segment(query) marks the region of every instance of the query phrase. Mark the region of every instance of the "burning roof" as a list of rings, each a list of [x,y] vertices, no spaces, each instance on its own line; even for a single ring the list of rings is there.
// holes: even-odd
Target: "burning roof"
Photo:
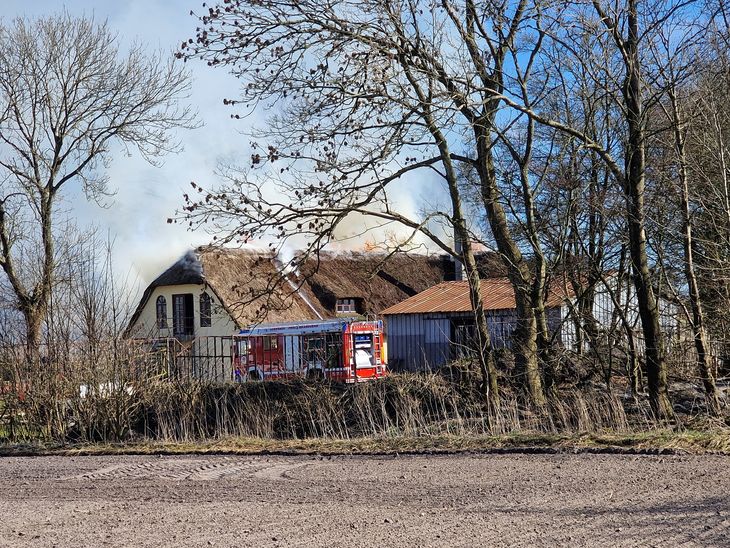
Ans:
[[[361,299],[364,314],[379,314],[381,310],[418,293],[429,287],[453,276],[453,264],[445,256],[437,255],[407,254],[397,254],[390,257],[382,253],[370,252],[347,252],[343,253],[321,253],[319,258],[311,258],[301,264],[299,268],[300,277],[326,309],[334,310],[336,299],[351,298]]]
[[[202,247],[188,253],[154,280],[145,291],[129,325],[133,326],[156,287],[188,284],[205,285],[213,291],[239,327],[263,321],[270,322],[308,320],[335,316],[337,299],[360,299],[363,314],[379,314],[382,310],[417,294],[445,279],[453,279],[454,266],[452,260],[444,255],[407,254],[402,253],[391,256],[376,252],[322,252],[316,257],[310,257],[296,265],[297,269],[284,275],[284,267],[273,252],[210,247]],[[490,256],[483,259],[485,270],[493,270],[494,258]]]

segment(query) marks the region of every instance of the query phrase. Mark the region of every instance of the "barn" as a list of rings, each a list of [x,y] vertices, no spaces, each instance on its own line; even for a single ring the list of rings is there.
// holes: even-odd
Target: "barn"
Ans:
[[[452,281],[440,283],[382,311],[386,326],[389,368],[396,371],[428,370],[439,367],[459,357],[472,348],[475,334],[475,323],[469,295],[469,287],[467,281]],[[624,316],[630,325],[639,354],[644,352],[637,303],[631,284],[626,279],[619,285],[617,276],[607,275],[607,286],[601,283],[596,286],[592,308],[592,315],[601,338],[622,339],[623,327],[620,316]],[[507,278],[490,278],[481,280],[481,293],[493,348],[509,348],[517,322],[516,304],[512,285]],[[564,279],[562,283],[552,282],[545,303],[549,330],[554,344],[576,352],[579,346],[585,349],[586,340],[575,336],[581,322],[576,319],[577,298],[571,284]],[[661,327],[669,345],[678,336],[678,308],[673,300],[662,296],[659,300]],[[620,314],[614,303],[620,303]]]
[[[386,323],[389,367],[393,370],[427,370],[441,366],[456,358],[467,349],[474,334],[474,313],[471,306],[468,281],[452,281],[439,284],[384,310],[382,314]],[[511,284],[507,278],[482,279],[480,288],[493,348],[509,347],[517,319],[514,291]],[[567,322],[562,321],[567,317],[567,292],[554,290],[549,293],[546,303],[549,330],[559,337],[568,337],[571,329]]]

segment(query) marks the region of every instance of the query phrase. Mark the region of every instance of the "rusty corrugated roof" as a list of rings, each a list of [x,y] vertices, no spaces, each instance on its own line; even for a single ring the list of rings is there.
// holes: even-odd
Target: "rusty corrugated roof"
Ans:
[[[382,311],[384,315],[460,312],[468,312],[472,310],[469,294],[468,281],[454,281],[452,282],[443,282]],[[516,308],[514,292],[512,285],[506,277],[481,280],[480,287],[484,310],[503,310]],[[546,300],[546,306],[551,307],[560,306],[565,299],[567,292],[556,289],[550,291]]]

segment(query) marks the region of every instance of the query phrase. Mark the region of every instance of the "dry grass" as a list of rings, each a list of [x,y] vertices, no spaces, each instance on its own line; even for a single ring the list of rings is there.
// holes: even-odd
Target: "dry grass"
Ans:
[[[630,432],[633,428],[618,397],[600,392],[567,391],[552,399],[547,409],[536,409],[517,395],[505,395],[499,409],[485,408],[478,394],[471,390],[464,390],[447,379],[435,374],[421,375],[392,375],[381,381],[349,386],[319,382],[297,381],[217,385],[193,382],[175,383],[150,383],[140,389],[141,422],[132,429],[146,438],[171,441],[185,441],[236,437],[280,440],[315,439],[412,438],[442,436],[464,437],[500,436],[517,432],[534,432],[548,434],[566,434],[603,431]],[[647,409],[638,414],[640,421],[649,422],[643,414]]]
[[[601,392],[566,391],[553,398],[547,408],[537,410],[518,395],[505,394],[499,409],[487,408],[471,383],[458,383],[437,374],[414,374],[392,375],[378,382],[350,385],[300,379],[286,382],[222,384],[144,376],[144,380],[104,382],[105,377],[97,372],[78,378],[68,376],[50,383],[35,382],[21,399],[4,398],[12,412],[5,412],[5,430],[7,441],[102,442],[141,440],[176,442],[238,438],[273,440],[401,438],[501,436],[518,432],[533,432],[545,434],[567,434],[604,431],[630,432],[634,429],[619,397]],[[650,424],[642,409],[631,417]],[[77,389],[81,383],[93,389],[84,395]]]
[[[349,385],[300,379],[284,382],[225,384],[166,378],[152,356],[130,346],[66,356],[64,370],[35,372],[31,382],[16,383],[0,393],[0,443],[16,445],[37,443],[58,446],[99,444],[100,451],[110,443],[132,444],[135,452],[145,447],[179,447],[191,450],[234,450],[271,451],[359,452],[484,449],[523,445],[551,447],[586,444],[621,445],[646,443],[650,446],[677,443],[680,449],[694,445],[722,452],[727,448],[726,424],[700,415],[688,422],[675,424],[675,432],[665,440],[660,437],[646,401],[626,401],[617,394],[594,388],[564,390],[554,394],[546,408],[536,408],[518,393],[504,392],[499,408],[486,407],[469,370],[444,369],[440,374],[394,374],[377,382]],[[707,439],[683,432],[709,432]]]
[[[61,445],[51,444],[8,445],[0,447],[0,456],[43,455],[62,455],[69,456],[92,455],[151,454],[238,454],[245,455],[268,454],[337,455],[445,454],[463,452],[501,453],[505,452],[590,453],[649,454],[730,454],[730,429],[679,432],[663,429],[654,431],[628,434],[608,433],[547,434],[531,433],[517,433],[499,436],[463,436],[445,435],[410,437],[376,437],[347,439],[317,438],[283,440],[237,437],[189,442],[145,441],[112,444],[106,443]]]

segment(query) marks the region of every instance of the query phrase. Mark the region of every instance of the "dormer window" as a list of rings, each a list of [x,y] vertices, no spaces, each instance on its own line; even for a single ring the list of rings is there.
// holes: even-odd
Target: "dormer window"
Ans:
[[[336,314],[356,314],[356,300],[353,298],[347,298],[343,299],[337,299],[336,306]]]
[[[158,296],[156,303],[156,321],[158,329],[164,329],[168,328],[167,313],[167,309],[166,298],[163,296]]]

